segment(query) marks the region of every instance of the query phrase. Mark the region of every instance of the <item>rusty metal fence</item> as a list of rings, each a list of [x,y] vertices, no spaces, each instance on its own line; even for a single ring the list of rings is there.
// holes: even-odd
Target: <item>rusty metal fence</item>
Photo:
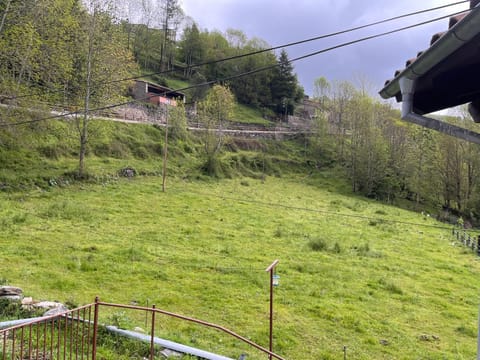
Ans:
[[[95,305],[91,304],[80,308],[62,313],[33,320],[4,329],[0,329],[0,359],[5,360],[19,360],[36,359],[40,360],[67,359],[74,359],[78,360],[87,359],[92,359],[95,351],[95,338],[96,334],[95,325]]]
[[[155,349],[156,317],[163,316],[189,323],[193,323],[222,333],[239,341],[252,350],[269,357],[280,360],[285,359],[248,339],[222,326],[204,321],[162,310],[151,307],[146,307],[100,302],[97,297],[94,303],[69,311],[54,315],[31,320],[5,329],[0,329],[0,360],[60,360],[73,359],[78,360],[89,359],[96,360],[97,350],[97,343],[100,309],[104,307],[125,309],[144,312],[150,319],[150,343],[149,358],[153,360],[155,356]]]

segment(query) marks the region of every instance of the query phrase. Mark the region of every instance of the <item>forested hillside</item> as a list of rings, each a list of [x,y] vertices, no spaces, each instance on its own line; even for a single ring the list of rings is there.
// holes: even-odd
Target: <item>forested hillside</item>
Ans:
[[[346,82],[335,82],[331,84],[325,79],[321,78],[316,81],[316,97],[323,105],[323,111],[319,111],[316,121],[316,130],[312,134],[310,139],[317,147],[318,154],[330,155],[333,162],[345,169],[351,184],[352,191],[362,193],[366,196],[391,201],[407,198],[417,210],[427,204],[445,220],[454,220],[455,216],[463,215],[470,219],[476,219],[480,205],[478,176],[480,169],[480,149],[477,145],[438,133],[419,126],[408,124],[400,120],[400,112],[390,105],[374,99],[365,92]],[[457,117],[444,117],[443,121],[460,125],[474,130],[475,125],[466,111],[460,111]]]
[[[277,57],[273,51],[266,51],[270,46],[261,39],[248,39],[241,30],[228,30],[225,35],[217,31],[200,30],[194,21],[185,16],[177,0],[164,0],[157,3],[145,2],[132,13],[125,13],[123,5],[135,5],[128,2],[89,0],[83,2],[76,0],[50,0],[17,2],[9,0],[0,4],[1,77],[0,92],[3,97],[27,97],[29,102],[34,98],[64,107],[84,107],[87,100],[91,106],[102,106],[113,103],[118,95],[126,95],[130,77],[139,77],[143,74],[157,82],[166,85],[166,78],[177,78],[196,85],[218,81],[230,87],[239,102],[275,113],[293,113],[294,104],[303,97],[303,90],[299,85],[285,50]],[[208,86],[199,86],[188,92],[189,101],[201,100]],[[254,76],[238,77],[238,74],[256,71]],[[133,23],[128,19],[133,16],[141,23]],[[253,52],[259,52],[254,56],[242,57]]]

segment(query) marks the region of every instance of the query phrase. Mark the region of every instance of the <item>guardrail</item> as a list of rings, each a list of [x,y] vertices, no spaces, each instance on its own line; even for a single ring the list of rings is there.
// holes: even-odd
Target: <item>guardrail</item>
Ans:
[[[96,330],[95,323],[95,305],[91,304],[80,308],[55,315],[40,318],[4,329],[0,329],[0,359],[5,360],[9,359],[13,360],[36,359],[40,360],[61,359],[70,359],[74,358],[77,360],[94,359]]]
[[[94,303],[69,311],[50,316],[29,320],[25,323],[20,324],[0,330],[0,360],[36,359],[40,360],[63,359],[73,359],[78,360],[89,359],[96,360],[97,351],[97,343],[100,308],[118,308],[144,312],[146,316],[150,315],[151,319],[149,360],[153,360],[155,355],[155,347],[158,342],[155,336],[156,328],[156,316],[162,315],[216,330],[228,335],[256,350],[275,359],[281,360],[285,359],[248,339],[222,326],[201,320],[177,314],[152,307],[145,307],[101,302],[97,297]]]

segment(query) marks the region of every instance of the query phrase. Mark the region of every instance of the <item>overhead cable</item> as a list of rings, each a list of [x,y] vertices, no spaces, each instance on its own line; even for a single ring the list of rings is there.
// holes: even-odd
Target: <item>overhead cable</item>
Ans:
[[[189,68],[196,68],[242,58],[257,55],[263,53],[307,43],[340,35],[345,34],[367,28],[386,23],[401,19],[426,13],[443,9],[449,7],[455,6],[471,1],[469,0],[464,0],[453,3],[400,15],[358,26],[342,30],[305,39],[268,48],[215,60],[205,62],[197,64],[190,65]],[[171,73],[177,71],[177,68],[168,70],[133,76],[101,83],[102,84],[108,84],[134,80],[147,77]],[[7,97],[7,99],[16,99],[24,97],[28,97],[31,95],[23,95],[16,97]],[[59,92],[64,91],[63,89],[51,91],[54,92]],[[448,15],[448,17],[458,14]],[[438,19],[443,19],[446,17],[442,17]]]
[[[454,16],[466,12],[464,11],[459,11],[459,12],[435,18],[411,25],[406,26],[392,30],[364,37],[319,50],[305,55],[288,60],[288,63],[293,63],[302,60],[324,53],[352,45],[366,41],[382,37],[407,30],[428,24]],[[223,78],[213,80],[198,84],[192,85],[177,89],[163,92],[163,95],[167,95],[172,93],[185,91],[199,87],[209,86],[218,83],[224,83],[234,79],[240,78],[276,68],[280,65],[278,63],[263,67],[262,67]],[[75,116],[84,113],[81,111],[75,111],[63,114],[30,120],[11,123],[0,123],[0,127],[21,125],[34,123],[58,118]],[[148,100],[153,97],[158,96],[158,94],[153,95],[142,98],[96,108],[92,109],[89,109],[89,112],[108,110],[114,108]]]

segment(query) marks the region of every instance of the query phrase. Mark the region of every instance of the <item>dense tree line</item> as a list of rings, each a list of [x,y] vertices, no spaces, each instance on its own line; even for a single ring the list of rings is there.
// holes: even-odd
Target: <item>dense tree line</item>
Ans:
[[[129,51],[123,46],[125,35],[116,24],[112,9],[113,5],[110,1],[88,0],[82,2],[78,0],[32,0],[18,1],[8,0],[0,3],[0,88],[2,95],[13,96],[29,95],[29,101],[35,98],[70,107],[83,107],[89,78],[93,90],[89,100],[95,105],[106,104],[124,94],[128,84],[119,83],[114,85],[108,83],[137,71],[133,57]]]
[[[185,78],[194,82],[222,79],[228,79],[226,82],[234,94],[238,102],[252,106],[277,115],[286,114],[293,114],[295,104],[304,98],[303,89],[299,84],[286,52],[282,50],[278,56],[272,51],[265,51],[252,56],[240,57],[233,60],[222,62],[215,62],[219,60],[268,49],[269,45],[259,38],[248,39],[242,31],[230,29],[225,35],[216,31],[210,32],[200,32],[194,23],[186,28],[179,43],[179,64],[183,69]],[[248,76],[236,77],[237,75],[256,71],[261,69],[265,69]],[[211,63],[208,65],[193,68],[194,64]]]
[[[268,43],[258,38],[249,39],[241,30],[230,29],[223,33],[216,31],[201,30],[193,20],[186,17],[177,0],[148,1],[144,0],[139,7],[141,13],[138,18],[139,24],[135,24],[124,13],[121,25],[127,36],[127,46],[133,53],[138,63],[145,72],[156,72],[161,73],[153,78],[157,81],[167,83],[165,78],[173,76],[187,81],[193,84],[198,84],[218,80],[227,85],[234,94],[238,102],[262,109],[273,114],[293,114],[294,104],[303,98],[303,90],[300,86],[294,73],[286,52],[282,51],[278,56],[272,51],[261,52],[253,56],[241,57],[227,61],[221,60],[271,48]],[[188,93],[190,100],[197,101],[204,98],[206,90],[198,87]],[[266,69],[249,76],[236,77],[237,75],[261,69]]]
[[[337,82],[332,84],[321,78],[315,82],[315,99],[324,105],[318,113],[315,122],[315,130],[309,140],[314,157],[330,161],[340,165],[345,169],[353,191],[372,197],[392,202],[402,199],[409,199],[418,208],[443,208],[443,215],[447,217],[453,214],[457,216],[462,215],[478,223],[480,219],[480,146],[399,120],[400,112],[389,104],[375,100],[367,93],[346,82]],[[462,111],[458,116],[441,119],[473,130],[476,126],[470,118],[467,111]]]
[[[14,94],[36,94],[40,97],[67,106],[80,106],[84,101],[87,84],[89,40],[95,47],[95,62],[101,70],[91,75],[92,94],[105,96],[103,85],[107,77],[111,80],[120,79],[132,72],[132,59],[139,65],[135,75],[142,73],[158,73],[153,79],[163,83],[166,77],[176,77],[194,84],[219,80],[230,88],[239,102],[262,109],[269,114],[292,114],[296,102],[303,98],[303,90],[299,85],[285,50],[277,56],[273,51],[266,51],[253,56],[243,57],[227,61],[220,60],[270,48],[266,42],[258,38],[249,39],[242,31],[230,29],[225,34],[218,31],[200,30],[193,20],[186,17],[177,0],[131,0],[127,1],[99,0],[29,0],[23,1],[5,0],[0,5],[0,91],[3,95]],[[206,94],[206,89],[198,88],[188,94],[192,101],[201,100]],[[113,89],[116,94],[125,94],[126,83],[119,82]],[[239,74],[260,70],[251,76],[238,77]],[[92,28],[92,19],[98,20]]]
[[[18,1],[8,0],[0,3],[0,93],[15,105],[24,105],[29,108],[60,108],[76,111],[75,117],[79,142],[79,175],[83,177],[85,156],[89,132],[88,127],[90,109],[101,107],[122,99],[127,92],[128,82],[114,82],[138,71],[133,56],[124,45],[125,35],[115,21],[112,2],[96,0],[32,0]],[[2,122],[10,120],[3,118]]]

